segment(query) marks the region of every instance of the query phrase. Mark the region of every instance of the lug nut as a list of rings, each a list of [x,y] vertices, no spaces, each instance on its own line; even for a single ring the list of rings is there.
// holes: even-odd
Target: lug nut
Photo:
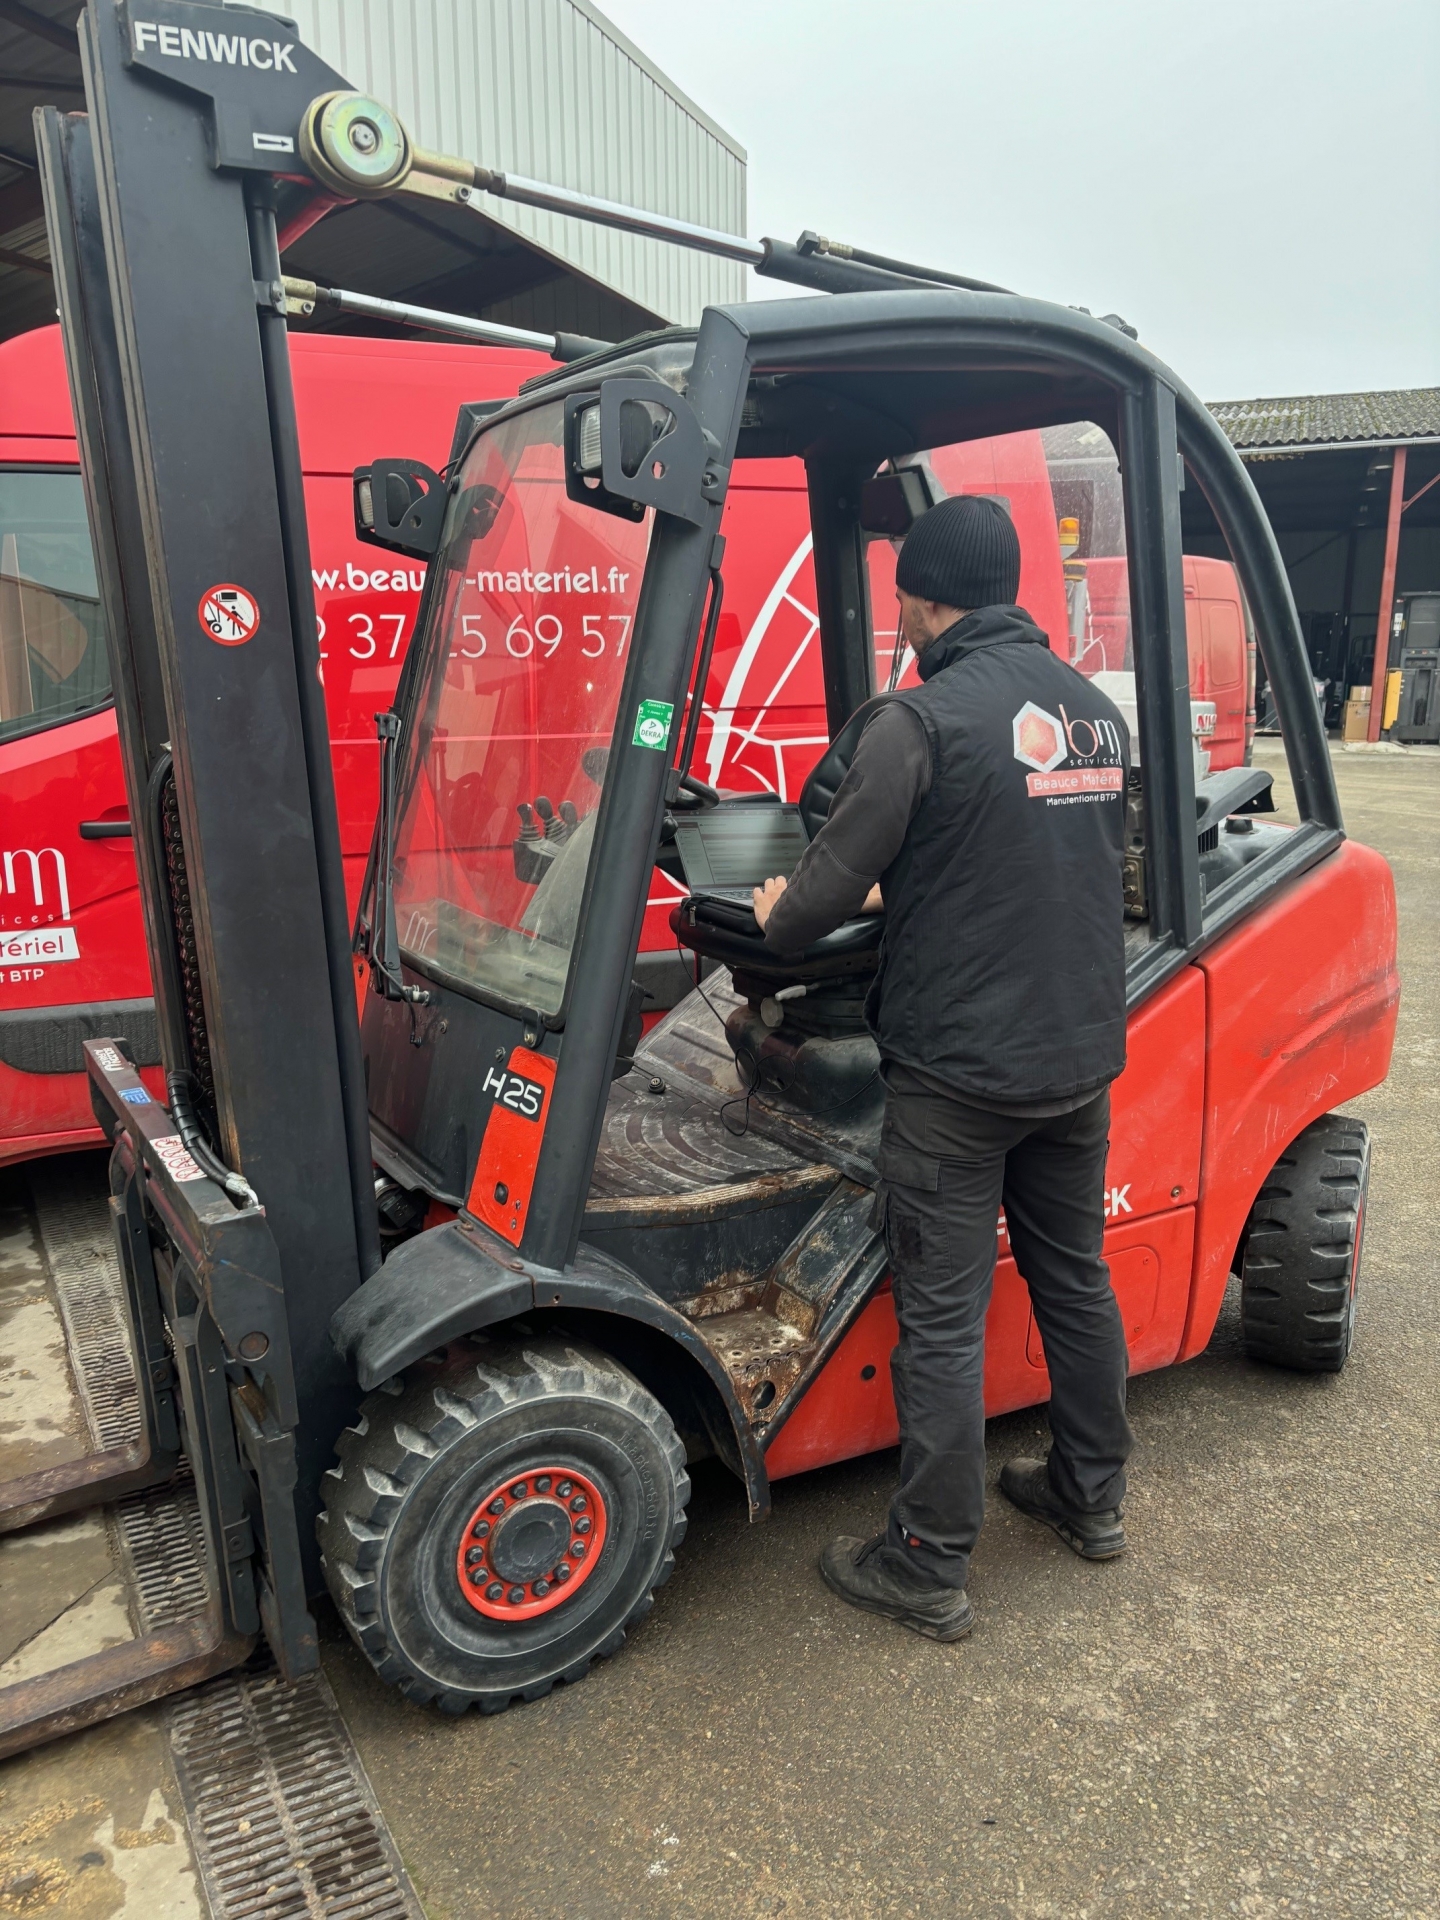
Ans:
[[[535,1582],[532,1589],[533,1594],[536,1599],[544,1598],[550,1590],[550,1585],[548,1581],[542,1579]]]
[[[555,1570],[554,1577],[557,1583],[563,1583],[569,1579],[572,1571],[567,1563],[561,1562]]]
[[[510,1588],[506,1597],[510,1604],[515,1605],[521,1604],[526,1599],[523,1587],[515,1586]]]
[[[549,1493],[552,1483],[551,1477],[547,1475],[537,1478],[535,1485],[536,1492],[542,1494]]]
[[[529,1490],[526,1482],[520,1481],[510,1488],[511,1497],[517,1501],[526,1499]]]
[[[577,1534],[586,1535],[591,1529],[592,1523],[590,1517],[586,1516],[576,1520],[574,1524],[574,1530]]]
[[[478,1546],[467,1549],[465,1556],[465,1562],[467,1566],[473,1567],[482,1564],[484,1557],[484,1549]]]
[[[483,1586],[489,1578],[488,1570],[482,1565],[472,1568],[467,1576],[471,1584],[478,1587]]]
[[[486,1520],[481,1520],[472,1528],[472,1537],[479,1539],[487,1538],[491,1530],[490,1522]]]
[[[485,1597],[492,1602],[497,1602],[503,1597],[504,1591],[503,1585],[498,1582],[493,1582],[486,1588]]]
[[[489,1505],[488,1511],[493,1515],[499,1516],[504,1513],[506,1504],[503,1496],[495,1499]]]
[[[577,1539],[572,1541],[570,1552],[573,1558],[582,1559],[587,1549],[587,1543],[582,1539]]]
[[[573,1489],[572,1483],[568,1480],[562,1480],[558,1485],[556,1489],[557,1495],[562,1499],[568,1499]]]
[[[578,1494],[570,1503],[571,1511],[577,1513],[583,1512],[588,1504],[585,1494]]]

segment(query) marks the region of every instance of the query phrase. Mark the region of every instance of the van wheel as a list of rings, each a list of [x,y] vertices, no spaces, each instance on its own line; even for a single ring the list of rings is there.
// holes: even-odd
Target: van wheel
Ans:
[[[1242,1337],[1246,1352],[1255,1359],[1305,1372],[1339,1371],[1347,1360],[1352,1342],[1371,1148],[1365,1123],[1332,1113],[1308,1125],[1277,1160],[1256,1200],[1249,1219],[1242,1262]]]
[[[475,1705],[490,1713],[583,1677],[594,1659],[615,1653],[673,1569],[673,1554],[684,1535],[689,1487],[682,1448],[666,1410],[608,1355],[560,1337],[531,1337],[478,1346],[464,1363],[414,1370],[402,1385],[370,1395],[336,1446],[340,1464],[327,1473],[318,1531],[328,1585],[349,1632],[380,1674],[414,1700],[458,1714]]]

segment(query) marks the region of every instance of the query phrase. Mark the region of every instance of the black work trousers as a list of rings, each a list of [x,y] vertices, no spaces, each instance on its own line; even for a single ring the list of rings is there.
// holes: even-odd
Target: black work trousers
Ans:
[[[1128,1360],[1122,1322],[1101,1250],[1110,1102],[1108,1088],[1083,1106],[1053,1119],[1022,1119],[976,1109],[948,1099],[889,1094],[879,1164],[900,1341],[891,1360],[901,1439],[900,1486],[891,1507],[886,1541],[944,1584],[963,1589],[983,1515],[985,1471],[983,1387],[984,1327],[997,1255],[997,1219],[1003,1203],[1011,1248],[1029,1290],[1051,1380],[1049,1469],[1054,1492],[1072,1510],[1096,1513],[1119,1505],[1132,1438],[1124,1410]]]

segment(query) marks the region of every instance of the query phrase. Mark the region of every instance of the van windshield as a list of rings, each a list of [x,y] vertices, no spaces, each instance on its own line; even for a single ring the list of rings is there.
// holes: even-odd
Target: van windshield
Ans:
[[[0,741],[92,711],[109,701],[112,686],[100,617],[93,554],[79,473],[41,469],[0,471]]]
[[[394,872],[396,922],[402,951],[412,963],[541,1015],[557,1013],[563,998],[653,517],[630,521],[568,498],[563,461],[563,403],[557,400],[485,431],[464,460],[437,561],[436,593],[399,780]]]

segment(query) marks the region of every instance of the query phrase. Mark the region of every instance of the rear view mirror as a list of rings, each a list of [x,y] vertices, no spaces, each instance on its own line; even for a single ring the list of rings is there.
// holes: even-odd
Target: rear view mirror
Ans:
[[[864,483],[861,490],[860,527],[865,534],[892,539],[903,539],[918,518],[937,502],[932,496],[928,476],[921,467],[906,467],[878,475]]]
[[[353,472],[355,530],[359,540],[428,561],[438,549],[447,501],[446,484],[432,468],[416,460],[395,458],[378,460]]]

